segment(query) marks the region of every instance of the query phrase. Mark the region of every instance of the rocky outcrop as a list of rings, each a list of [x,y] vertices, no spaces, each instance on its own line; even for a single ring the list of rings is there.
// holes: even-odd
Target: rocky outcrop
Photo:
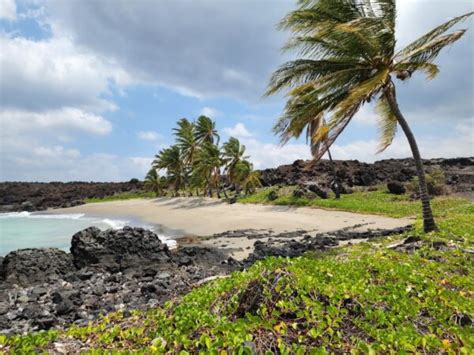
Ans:
[[[254,251],[247,259],[243,261],[244,265],[250,265],[269,256],[294,257],[300,256],[309,251],[323,251],[339,245],[339,242],[344,241],[363,239],[365,240],[399,234],[412,230],[412,226],[406,226],[392,229],[385,229],[369,230],[360,232],[356,232],[351,230],[341,230],[328,233],[317,234],[313,238],[304,231],[298,231],[290,233],[292,238],[288,238],[288,233],[283,233],[279,235],[275,235],[266,242],[258,240],[254,243]],[[295,239],[300,236],[299,240]]]
[[[35,211],[44,210],[48,208],[70,207],[82,204],[84,199],[89,198],[101,198],[119,193],[141,190],[144,187],[142,182],[133,180],[129,182],[121,183],[72,182],[64,183],[60,182],[42,183],[16,182],[6,182],[0,183],[0,212],[27,211]]]
[[[386,184],[393,181],[402,182],[410,181],[416,174],[413,159],[390,159],[378,161],[372,164],[360,162],[356,160],[338,161],[331,162],[327,160],[322,160],[316,163],[309,161],[298,160],[290,165],[283,165],[276,168],[261,170],[261,179],[264,186],[287,185],[300,185],[305,182],[316,182],[323,189],[329,189],[335,170],[337,175],[344,187],[361,186],[370,186],[380,184]],[[457,158],[453,159],[437,159],[423,160],[427,172],[439,169],[443,171],[446,177],[446,182],[454,192],[463,191],[474,191],[474,158]]]
[[[149,264],[157,264],[169,261],[170,257],[169,251],[167,245],[162,242],[156,234],[149,230],[141,228],[124,227],[123,229],[115,230],[111,229],[103,231],[95,227],[90,227],[73,235],[70,250],[76,267],[81,268],[87,266],[99,268],[112,272],[122,271],[128,268],[142,266]]]
[[[75,269],[73,264],[71,255],[61,250],[54,248],[42,248],[38,249],[22,249],[14,251],[5,256],[2,263],[0,278],[4,283],[23,285],[29,285],[52,280],[57,280]]]
[[[215,248],[185,247],[171,251],[160,240],[156,234],[142,228],[126,227],[120,230],[110,230],[102,232],[96,228],[88,228],[74,235],[70,253],[55,249],[24,249],[9,253],[3,260],[0,284],[0,333],[18,333],[66,326],[72,323],[83,325],[104,313],[120,310],[144,309],[155,306],[176,295],[187,291],[194,284],[211,276],[227,273],[239,268],[240,264],[229,258],[226,253]]]

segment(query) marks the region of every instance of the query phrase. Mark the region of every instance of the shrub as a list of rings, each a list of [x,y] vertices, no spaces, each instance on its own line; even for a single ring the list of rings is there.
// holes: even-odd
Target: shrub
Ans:
[[[431,173],[425,174],[426,183],[427,183],[428,194],[431,196],[437,196],[444,195],[448,194],[449,190],[445,183],[446,181],[445,176],[443,171],[439,169],[434,169]],[[407,188],[413,198],[419,198],[419,190],[418,177],[415,177],[407,183]]]

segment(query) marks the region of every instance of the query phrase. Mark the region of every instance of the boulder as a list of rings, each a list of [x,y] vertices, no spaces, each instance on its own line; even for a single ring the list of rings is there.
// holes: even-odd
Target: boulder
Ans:
[[[269,201],[273,201],[279,198],[278,193],[274,190],[272,190],[268,193],[267,198]]]
[[[393,194],[398,195],[404,194],[406,192],[406,188],[405,187],[401,182],[397,181],[392,181],[388,183],[387,184],[387,188],[389,192],[389,193]]]
[[[293,197],[300,198],[302,198],[313,199],[317,197],[317,195],[311,191],[306,188],[302,186],[298,186],[293,192]]]
[[[102,231],[95,227],[90,227],[73,235],[71,245],[71,252],[74,264],[78,268],[82,268],[88,266],[100,268],[112,272],[117,272],[128,268],[164,262],[170,259],[169,251],[167,245],[162,242],[156,234],[149,230],[141,228],[124,227],[123,229]]]
[[[316,182],[306,182],[302,184],[302,187],[307,189],[315,194],[319,197],[323,199],[327,199],[328,195],[327,191],[323,190]]]
[[[17,284],[21,286],[29,286],[41,283],[45,283],[49,282],[51,278],[62,278],[68,273],[74,270],[75,268],[70,254],[56,248],[41,248],[37,249],[22,249],[11,252],[5,256],[0,276],[6,283],[13,284]]]

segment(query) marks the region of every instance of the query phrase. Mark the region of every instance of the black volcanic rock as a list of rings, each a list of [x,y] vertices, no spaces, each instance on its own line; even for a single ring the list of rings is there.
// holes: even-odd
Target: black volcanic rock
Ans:
[[[315,182],[323,189],[329,189],[335,172],[343,185],[348,187],[359,186],[372,186],[380,184],[386,184],[392,181],[403,183],[408,181],[416,175],[413,159],[390,159],[378,161],[372,164],[365,163],[354,160],[340,161],[336,160],[332,162],[324,159],[318,162],[298,160],[290,165],[282,165],[276,168],[267,169],[260,171],[262,184],[266,186],[302,185],[306,182]],[[442,170],[445,174],[447,183],[453,192],[474,191],[474,158],[440,159],[431,159],[423,161],[427,173],[437,169]],[[298,193],[304,195],[304,191]]]
[[[21,286],[29,286],[34,284],[47,282],[51,279],[61,277],[75,269],[73,264],[71,255],[61,250],[54,248],[43,248],[39,249],[22,249],[11,252],[5,256],[1,270],[0,278],[7,283],[13,284],[17,284]]]
[[[0,183],[0,212],[25,211],[39,211],[51,208],[72,207],[84,203],[83,200],[87,198],[101,198],[119,193],[135,191],[139,191],[143,189],[143,183],[135,180],[130,182],[118,183],[73,182],[64,183],[60,182],[42,183],[16,182],[4,182]]]
[[[142,266],[149,264],[164,262],[170,259],[169,251],[167,245],[162,242],[156,234],[151,231],[140,228],[125,227],[119,230],[115,230],[111,229],[103,231],[95,227],[90,227],[73,235],[71,243],[71,252],[75,266],[78,268],[89,266],[99,267],[111,272],[115,272],[135,266]]]
[[[388,191],[392,194],[400,195],[405,193],[406,191],[406,189],[403,184],[397,181],[393,181],[388,183],[387,182],[387,187]]]
[[[0,334],[14,334],[54,328],[63,328],[71,324],[84,325],[104,313],[121,310],[146,309],[161,304],[175,295],[188,291],[194,283],[212,276],[229,273],[238,269],[240,264],[230,259],[227,252],[216,248],[192,246],[171,250],[151,231],[140,228],[126,227],[120,230],[101,231],[96,228],[90,227],[73,236],[71,254],[55,249],[29,249],[12,252],[4,258],[2,277],[7,280],[0,280]]]

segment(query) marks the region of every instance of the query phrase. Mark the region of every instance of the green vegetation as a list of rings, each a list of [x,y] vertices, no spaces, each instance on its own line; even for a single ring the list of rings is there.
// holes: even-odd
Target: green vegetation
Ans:
[[[451,208],[440,220],[441,231],[426,235],[419,231],[425,243],[411,254],[386,247],[407,235],[398,236],[338,249],[326,253],[310,254],[296,259],[270,258],[256,264],[247,270],[196,288],[188,294],[147,312],[135,312],[128,318],[119,313],[107,315],[100,321],[85,327],[72,327],[65,331],[52,331],[8,338],[0,335],[0,350],[16,353],[39,352],[54,349],[54,343],[82,342],[97,353],[137,351],[143,353],[157,353],[174,352],[184,354],[200,352],[226,354],[236,353],[251,354],[251,347],[259,352],[306,353],[324,354],[332,352],[373,353],[430,353],[469,354],[474,351],[474,329],[468,324],[474,316],[474,285],[472,255],[463,251],[474,244],[474,231],[470,222],[474,213],[473,205],[465,203]],[[440,247],[434,247],[433,241],[445,241]],[[441,215],[435,206],[435,214]]]
[[[254,194],[247,196],[243,196],[237,200],[241,203],[255,203],[281,205],[308,206],[362,213],[386,215],[392,217],[416,217],[420,212],[420,201],[411,199],[406,195],[394,195],[389,193],[384,189],[379,189],[375,191],[357,191],[351,194],[342,194],[340,199],[332,199],[330,195],[328,199],[322,199],[318,198],[312,199],[294,197],[293,194],[295,187],[290,186],[277,189],[273,187],[265,188],[261,189]],[[432,202],[435,213],[435,215],[440,215],[452,208],[463,206],[467,203],[466,199],[443,196],[434,198]],[[278,197],[275,201],[269,198],[271,191],[275,191]]]
[[[360,1],[319,0],[315,1],[300,1],[296,10],[290,12],[280,23],[280,28],[291,31],[291,36],[284,49],[295,51],[300,58],[283,64],[271,77],[267,96],[287,89],[289,98],[283,115],[274,127],[275,134],[279,134],[283,143],[294,137],[299,137],[305,128],[310,141],[313,155],[316,160],[322,157],[365,103],[375,101],[377,105],[380,135],[379,153],[391,145],[399,124],[406,136],[412,152],[417,172],[420,198],[422,204],[424,231],[429,232],[437,229],[432,212],[420,153],[414,136],[398,105],[394,79],[406,81],[416,73],[424,73],[429,81],[439,73],[439,67],[433,63],[441,50],[460,39],[467,30],[460,30],[445,34],[454,26],[470,17],[474,12],[453,18],[425,34],[402,49],[396,48],[396,25],[397,9],[395,0],[371,1]],[[323,115],[329,116],[327,124]]]
[[[110,196],[106,196],[101,198],[88,198],[83,201],[86,203],[92,203],[105,202],[125,200],[131,199],[148,198],[153,198],[155,197],[155,193],[151,191],[135,191],[131,192],[127,192],[115,194]]]

